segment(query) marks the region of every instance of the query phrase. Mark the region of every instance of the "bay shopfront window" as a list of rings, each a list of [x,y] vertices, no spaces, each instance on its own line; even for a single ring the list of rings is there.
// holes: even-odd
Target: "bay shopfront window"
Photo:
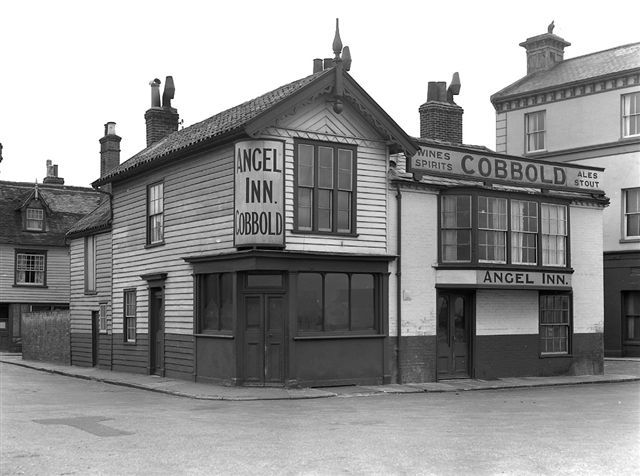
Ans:
[[[449,194],[441,196],[440,209],[440,263],[445,264],[496,264],[526,266],[543,266],[564,267],[568,266],[567,242],[568,238],[568,219],[567,206],[560,203],[545,203],[537,200],[492,196],[476,193],[470,194]]]
[[[387,349],[388,289],[388,263],[391,256],[339,256],[320,253],[299,253],[259,250],[250,250],[221,256],[187,259],[194,266],[195,302],[194,335],[196,351],[196,379],[204,381],[223,381],[251,385],[296,385],[378,383],[389,380]]]

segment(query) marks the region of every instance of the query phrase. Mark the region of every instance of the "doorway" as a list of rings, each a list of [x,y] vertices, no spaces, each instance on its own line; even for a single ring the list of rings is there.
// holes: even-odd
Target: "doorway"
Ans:
[[[451,292],[439,291],[437,301],[437,379],[469,378],[471,369],[471,340],[472,306],[473,294],[468,292]]]
[[[284,332],[285,298],[283,294],[269,293],[251,293],[243,296],[243,309],[245,327],[244,350],[244,379],[246,384],[263,385],[282,385],[284,380]]]
[[[92,329],[92,366],[94,367],[98,364],[99,342],[99,311],[92,311],[91,325]]]
[[[164,347],[165,333],[164,310],[164,288],[149,288],[149,343],[150,373],[155,375],[164,376]]]

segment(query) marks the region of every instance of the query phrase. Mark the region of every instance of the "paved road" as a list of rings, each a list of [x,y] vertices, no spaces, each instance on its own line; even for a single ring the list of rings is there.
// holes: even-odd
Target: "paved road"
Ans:
[[[640,382],[442,394],[425,394],[309,400],[240,402],[198,401],[34,371],[30,369],[1,364],[1,475],[95,474],[521,474],[640,474]]]

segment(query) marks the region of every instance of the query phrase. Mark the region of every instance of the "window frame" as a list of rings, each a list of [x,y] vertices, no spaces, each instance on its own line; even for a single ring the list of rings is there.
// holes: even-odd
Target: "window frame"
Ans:
[[[357,236],[357,157],[358,149],[357,145],[337,143],[324,141],[316,141],[301,139],[294,139],[294,220],[293,233],[339,236]],[[313,187],[299,184],[300,145],[313,147]],[[333,150],[332,181],[331,187],[321,185],[319,176],[320,162],[318,152],[320,148],[329,148]],[[321,229],[319,223],[319,207],[318,198],[321,190],[331,190],[331,229]],[[311,189],[311,227],[300,227],[299,199],[301,189]],[[351,152],[351,190],[340,188],[340,150],[345,150]],[[350,231],[339,230],[339,198],[340,192],[347,192],[352,195],[349,202],[350,212],[349,223]]]
[[[573,295],[569,292],[562,292],[540,291],[538,299],[538,316],[539,332],[538,336],[539,346],[539,354],[541,358],[552,357],[566,357],[572,355],[573,327]],[[566,318],[566,322],[543,322],[543,312],[564,312],[564,308],[559,309],[543,309],[543,300],[550,297],[556,298],[561,297],[566,298],[567,302]],[[566,340],[566,351],[545,351],[543,342],[546,336],[543,336],[543,329],[553,328],[562,326],[567,329],[566,333],[566,337],[560,336],[561,337],[551,336],[552,339],[562,338]]]
[[[531,154],[543,152],[547,150],[546,110],[539,110],[537,111],[533,111],[524,114],[524,150],[525,154]],[[530,140],[533,140],[537,144],[540,137],[542,138],[542,147],[534,149],[530,148]],[[534,130],[530,130],[530,119],[535,117],[537,118],[536,123],[538,128]],[[541,130],[539,126],[541,116],[543,124]]]
[[[632,188],[626,188],[621,190],[622,194],[622,202],[621,206],[622,210],[621,230],[622,236],[621,242],[635,242],[640,241],[640,233],[637,235],[628,235],[628,221],[630,215],[638,215],[640,221],[640,203],[638,207],[638,211],[632,212],[628,212],[629,206],[628,192],[636,192],[638,195],[638,200],[640,200],[640,187],[634,187]]]
[[[384,323],[382,322],[384,298],[382,294],[384,290],[383,278],[380,273],[364,271],[349,271],[336,270],[332,271],[305,271],[295,273],[295,291],[292,290],[292,299],[295,304],[295,322],[297,338],[314,337],[338,337],[381,336],[384,332]],[[306,329],[301,327],[299,319],[298,303],[300,298],[299,291],[299,275],[319,275],[321,279],[321,329]],[[326,276],[333,275],[346,275],[348,280],[347,328],[341,329],[327,329],[327,314],[326,310],[327,290],[327,283]],[[353,275],[371,275],[373,282],[373,328],[367,329],[354,329],[353,292]]]
[[[164,188],[164,180],[160,180],[149,184],[146,187],[146,247],[162,246],[165,242],[165,212],[164,199],[165,193]],[[157,213],[152,214],[152,206],[151,191],[159,187],[160,187],[161,192],[157,201],[160,203],[161,210]],[[155,217],[160,217],[160,238],[156,240],[153,239],[153,235],[154,227],[152,226],[152,222]]]
[[[43,288],[47,288],[47,250],[21,249],[15,249],[14,256],[14,287]],[[37,256],[42,257],[42,271],[25,269],[24,272],[35,272],[33,273],[42,272],[42,282],[20,282],[18,278],[19,268],[18,270],[19,257],[20,255],[31,256]]]
[[[97,249],[96,245],[97,241],[95,235],[90,235],[85,237],[84,244],[84,290],[85,294],[95,294],[97,291]],[[92,256],[90,258],[90,252]]]
[[[623,139],[640,137],[640,91],[620,95],[621,97],[621,136]],[[630,112],[626,115],[626,100],[629,99],[629,110],[634,100],[635,100],[635,112]],[[635,125],[636,133],[626,133],[631,130],[631,125],[635,120]]]
[[[441,192],[438,202],[438,266],[453,268],[469,267],[480,268],[513,268],[533,270],[541,269],[566,270],[571,269],[570,238],[570,209],[566,201],[545,197],[533,197],[529,195],[500,193],[480,191],[460,188]],[[470,213],[470,260],[445,261],[443,231],[451,228],[443,228],[443,201],[451,197],[470,197],[471,206]],[[506,200],[506,214],[507,224],[505,244],[506,254],[504,261],[495,261],[480,259],[479,232],[484,231],[479,228],[479,202],[481,198],[497,198]],[[543,250],[542,205],[565,207],[564,264],[544,264]],[[530,263],[520,262],[513,258],[518,256],[514,251],[514,244],[513,240],[517,233],[523,233],[515,227],[514,218],[514,203],[527,202],[536,204],[536,224],[537,230],[535,234],[536,250],[536,263]],[[454,246],[450,242],[448,246]]]
[[[135,344],[137,340],[137,290],[134,288],[123,290],[123,337],[124,343]],[[131,307],[127,302],[127,296],[133,296],[132,301],[133,310],[130,315]],[[133,330],[133,337],[130,337],[130,331]],[[132,321],[134,325],[130,325]]]
[[[40,232],[45,231],[45,211],[43,208],[27,207],[24,213],[24,230],[32,232]],[[34,220],[39,221],[39,227],[30,227],[29,225],[30,221],[32,221],[35,219],[29,217],[29,212],[39,212],[42,216]]]

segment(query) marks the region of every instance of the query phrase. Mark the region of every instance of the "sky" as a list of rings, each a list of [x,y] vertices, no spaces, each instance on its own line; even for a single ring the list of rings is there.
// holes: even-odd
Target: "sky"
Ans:
[[[173,75],[176,90],[172,106],[177,108],[184,127],[312,73],[313,58],[331,57],[336,18],[340,18],[340,32],[343,45],[349,45],[353,61],[350,74],[409,135],[419,136],[419,106],[426,101],[428,81],[450,81],[454,72],[459,72],[462,86],[456,101],[463,109],[463,143],[495,148],[495,112],[488,97],[527,74],[525,49],[517,45],[530,37],[545,33],[550,22],[555,21],[554,33],[572,44],[565,49],[565,59],[640,41],[640,3],[624,0],[609,3],[589,0],[492,1],[324,0],[319,2],[279,0],[243,0],[222,2],[199,0],[111,0],[107,1],[27,0],[0,2],[0,141],[3,145],[0,181],[41,182],[46,175],[46,159],[57,165],[66,185],[88,186],[99,177],[99,140],[104,134],[104,123],[116,122],[116,132],[121,138],[121,162],[146,147],[144,113],[150,106],[150,80]]]

